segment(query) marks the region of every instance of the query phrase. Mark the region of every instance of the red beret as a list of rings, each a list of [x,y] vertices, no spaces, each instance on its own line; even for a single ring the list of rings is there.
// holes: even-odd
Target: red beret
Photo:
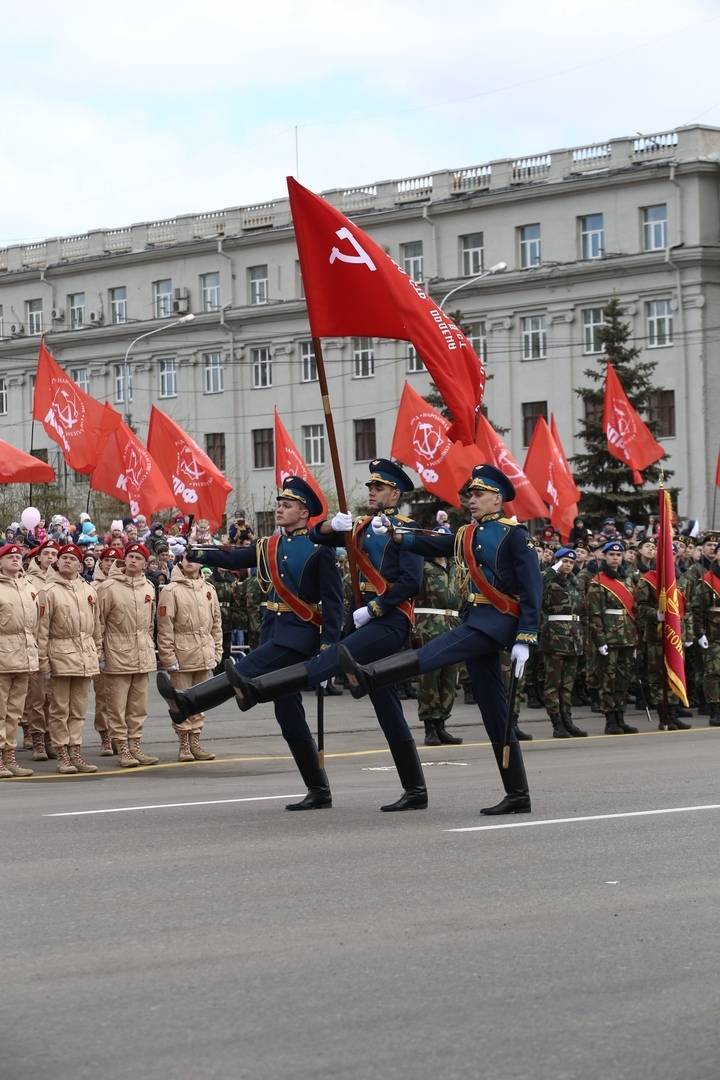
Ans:
[[[143,543],[131,543],[125,547],[125,555],[132,553],[136,553],[142,555],[146,560],[149,559],[149,550]]]
[[[0,558],[7,555],[19,554],[23,556],[23,551],[21,547],[12,543],[5,543],[0,549]]]
[[[69,554],[75,556],[81,563],[83,560],[83,554],[81,550],[77,545],[71,544],[67,544],[60,547],[58,554],[59,557]]]
[[[51,549],[59,551],[61,545],[57,541],[53,539],[48,539],[39,545],[35,550],[35,554],[39,553],[44,550]]]
[[[124,557],[124,552],[121,548],[113,547],[106,547],[101,550],[99,558],[102,560],[109,559],[118,559],[122,560]]]

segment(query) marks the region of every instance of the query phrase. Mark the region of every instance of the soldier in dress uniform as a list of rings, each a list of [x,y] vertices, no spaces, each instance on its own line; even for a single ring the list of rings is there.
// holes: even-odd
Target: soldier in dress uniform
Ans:
[[[25,733],[30,735],[34,761],[47,761],[49,756],[55,757],[55,753],[50,744],[48,731],[47,694],[47,683],[39,671],[30,675],[22,725]],[[54,540],[47,540],[32,552],[25,576],[36,598],[46,581],[51,568],[56,562],[61,544]]]
[[[101,740],[100,756],[113,756],[113,751],[106,712],[105,675],[100,670],[93,680],[95,704],[94,727]],[[113,566],[119,566],[124,561],[124,549],[117,547],[104,547],[101,552],[93,574],[93,585],[99,598],[109,578],[110,572]]]
[[[428,557],[455,554],[466,604],[460,625],[436,638],[418,651],[406,651],[362,667],[341,645],[341,656],[355,697],[401,679],[456,663],[467,662],[474,692],[493,749],[506,793],[499,804],[482,809],[482,814],[528,813],[531,809],[528,784],[519,743],[511,725],[509,768],[502,769],[507,703],[500,662],[500,652],[509,647],[516,677],[521,677],[532,644],[536,644],[541,602],[542,582],[537,558],[525,528],[502,515],[502,504],[515,498],[514,488],[509,478],[491,464],[474,467],[469,484],[469,507],[473,522],[461,528],[455,537],[437,534],[420,536],[417,532],[392,533],[401,551],[407,550]],[[380,518],[380,529],[387,519]]]
[[[701,575],[697,575],[692,590],[692,599],[691,606],[695,636],[702,656],[704,698],[709,712],[709,726],[720,726],[720,544],[716,544],[712,564]],[[704,543],[704,559],[708,555]]]
[[[257,581],[266,596],[260,645],[244,657],[226,661],[226,672],[186,690],[175,690],[167,673],[158,673],[158,688],[167,702],[173,723],[230,700],[235,695],[234,680],[260,676],[281,683],[286,670],[323,647],[328,650],[339,640],[342,622],[342,599],[340,579],[333,552],[314,543],[307,530],[308,517],[321,513],[321,503],[309,485],[299,477],[289,476],[277,498],[276,519],[284,534],[256,540],[247,546],[211,550],[188,548],[187,559],[230,569],[257,567]],[[317,749],[306,720],[299,687],[289,686],[275,703],[275,716],[309,792],[301,802],[287,805],[287,810],[305,810],[332,806],[329,780],[320,763]]]
[[[38,642],[40,672],[48,684],[48,724],[51,743],[57,755],[59,774],[96,773],[98,769],[83,758],[81,749],[82,733],[92,678],[99,673],[98,657],[101,646],[100,626],[96,590],[81,577],[83,554],[78,546],[69,543],[59,549],[56,569],[51,569],[38,597],[39,613]]]
[[[638,729],[625,723],[624,716],[628,689],[634,673],[634,658],[637,641],[634,592],[623,565],[625,547],[621,541],[611,540],[602,547],[605,565],[591,580],[587,593],[587,604],[591,641],[599,659],[600,705],[606,719],[605,734],[637,733]]]
[[[38,608],[34,589],[24,576],[22,568],[23,550],[16,544],[8,543],[0,548],[0,778],[23,777],[32,776],[33,770],[19,765],[16,756],[16,742],[18,725],[23,715],[30,675],[38,670],[38,653],[36,639]]]
[[[455,567],[453,562],[446,557],[438,557],[424,562],[422,587],[418,595],[415,611],[416,621],[412,637],[414,646],[420,647],[446,631],[458,625],[458,603]],[[463,740],[447,731],[446,724],[451,714],[455,699],[458,669],[458,665],[451,665],[422,675],[418,678],[418,719],[425,727],[425,746],[438,746],[442,744],[461,744]],[[452,536],[450,528],[440,527],[435,530]]]
[[[542,619],[539,646],[544,658],[545,679],[544,686],[544,701],[553,729],[553,737],[561,738],[586,736],[587,732],[581,730],[573,723],[571,711],[573,689],[577,671],[578,658],[583,649],[583,632],[581,622],[583,599],[573,572],[576,558],[573,548],[563,547],[554,552],[555,562],[543,579]]]
[[[158,654],[161,667],[169,672],[173,688],[183,690],[208,680],[213,670],[222,658],[223,648],[222,624],[219,601],[215,588],[201,573],[201,564],[189,561],[186,555],[173,569],[169,583],[162,588],[158,601],[157,640]],[[205,718],[201,712],[172,725],[179,741],[178,761],[213,760],[215,755],[201,746],[200,737]]]

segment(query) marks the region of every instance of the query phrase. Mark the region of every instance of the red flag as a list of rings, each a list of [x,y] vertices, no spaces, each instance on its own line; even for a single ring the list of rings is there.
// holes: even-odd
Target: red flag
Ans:
[[[140,440],[125,423],[121,422],[106,439],[99,460],[90,480],[90,487],[129,504],[132,515],[137,516],[140,512],[150,519],[155,512],[176,506],[176,500],[160,469]]]
[[[716,466],[716,470],[715,483],[717,487],[720,487],[720,451],[719,449]]]
[[[683,647],[682,622],[680,611],[680,600],[677,587],[675,565],[672,543],[672,507],[669,493],[662,489],[659,493],[659,523],[658,544],[656,565],[657,569],[657,582],[658,610],[665,613],[665,619],[662,624],[663,632],[663,650],[665,671],[670,691],[678,697],[684,706],[688,706]]]
[[[522,521],[538,518],[548,518],[547,510],[543,502],[526,475],[516,461],[500,436],[485,417],[480,413],[475,441],[482,454],[482,461],[494,465],[507,475],[515,487],[516,499],[506,505],[508,512]]]
[[[418,472],[423,487],[447,503],[460,507],[459,492],[466,483],[474,461],[470,464],[467,456],[468,448],[475,459],[478,451],[453,442],[448,435],[451,424],[442,414],[431,406],[406,382],[400,402],[391,450],[391,455]]]
[[[325,200],[288,177],[289,196],[311,328],[313,336],[362,336],[392,338],[412,342],[425,364],[454,419],[450,436],[470,445],[474,439],[475,413],[483,398],[486,372],[466,337],[419,285],[408,276],[377,243]]]
[[[41,340],[39,348],[33,403],[33,418],[41,421],[47,435],[61,447],[66,463],[77,472],[87,474],[92,472],[98,460],[104,439],[113,427],[121,424],[121,417],[111,406],[101,403],[79,388],[57,363]]]
[[[322,490],[300,454],[294,442],[287,431],[275,407],[275,478],[276,486],[280,491],[288,475],[298,476],[308,484],[316,494],[322,505],[322,510],[321,514],[310,517],[307,522],[310,527],[317,522],[325,519],[328,515],[327,501]]]
[[[546,421],[543,416],[538,416],[528,449],[524,466],[524,472],[537,492],[548,506],[551,512],[550,517],[553,527],[558,529],[563,540],[567,540],[577,509],[577,500],[579,493],[565,460],[564,456],[558,448]]]
[[[567,542],[576,517],[578,517],[578,502],[581,494],[574,482],[568,461],[553,414],[551,412],[550,428],[553,439],[558,450],[561,455],[568,474],[572,480],[576,493],[576,501],[558,510],[551,519],[552,526],[557,529],[563,541]]]
[[[49,483],[55,481],[55,472],[50,465],[0,439],[0,484],[27,483],[34,484]]]
[[[665,455],[665,451],[654,438],[651,433],[629,401],[612,364],[608,360],[606,371],[605,393],[603,415],[603,429],[607,437],[608,451],[612,456],[628,465],[632,472],[633,483],[637,486],[643,485],[641,471]]]
[[[199,519],[207,519],[213,532],[220,527],[228,495],[233,488],[221,471],[187,433],[173,420],[153,405],[151,410],[147,443],[147,448],[173,492],[179,508]]]

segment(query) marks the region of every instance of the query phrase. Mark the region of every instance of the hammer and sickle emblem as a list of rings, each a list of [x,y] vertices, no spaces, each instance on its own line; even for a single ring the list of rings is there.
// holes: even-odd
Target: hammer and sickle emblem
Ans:
[[[375,271],[376,267],[370,256],[361,246],[353,234],[346,226],[336,231],[336,236],[341,240],[348,240],[355,250],[357,254],[353,255],[344,254],[337,247],[333,247],[330,254],[329,261],[331,264],[338,260],[345,263],[354,264],[365,264],[371,271]]]

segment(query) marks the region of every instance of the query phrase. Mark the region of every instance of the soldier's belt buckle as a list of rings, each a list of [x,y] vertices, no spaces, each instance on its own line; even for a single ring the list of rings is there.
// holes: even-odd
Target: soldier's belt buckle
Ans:
[[[624,608],[622,609],[613,609],[605,608],[605,614],[612,615],[623,615],[626,613]]]
[[[373,595],[373,596],[377,595],[376,591],[370,583],[366,582],[359,582],[359,588],[362,593],[368,593]]]
[[[469,593],[467,598],[469,603],[476,604],[488,604],[490,601],[482,594]]]

